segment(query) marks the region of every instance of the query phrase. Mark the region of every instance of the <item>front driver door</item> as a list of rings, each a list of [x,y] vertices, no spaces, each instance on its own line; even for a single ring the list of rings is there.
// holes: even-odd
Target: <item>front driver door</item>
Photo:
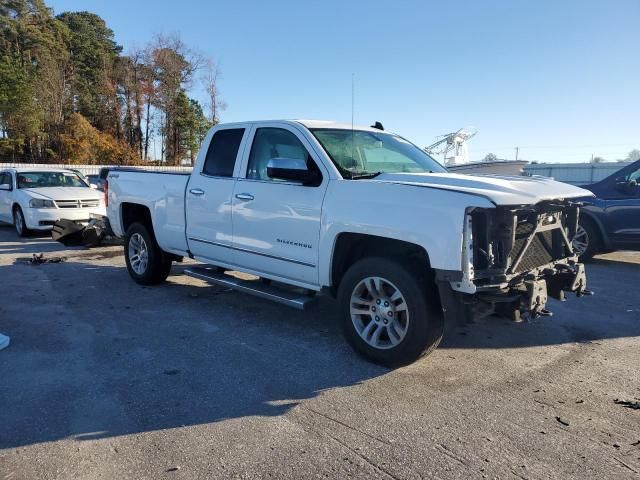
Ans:
[[[300,132],[287,124],[262,124],[254,128],[246,169],[237,181],[234,192],[233,205],[234,232],[233,237],[236,258],[238,265],[259,274],[285,278],[300,285],[318,285],[318,252],[323,198],[328,185],[328,175],[319,162],[315,162],[311,154],[312,147]],[[304,186],[299,183],[271,179],[267,175],[267,162],[273,158],[289,158],[306,161],[311,168],[319,168],[322,175],[322,182],[316,186]]]
[[[624,173],[611,184],[606,200],[606,214],[612,241],[616,244],[616,248],[622,249],[626,248],[635,249],[640,249],[640,165],[636,165]]]
[[[0,190],[0,220],[2,221],[11,223],[13,221],[12,218],[11,206],[12,198],[12,191]],[[4,184],[8,184],[12,185],[11,174],[6,172],[0,172],[0,185]]]

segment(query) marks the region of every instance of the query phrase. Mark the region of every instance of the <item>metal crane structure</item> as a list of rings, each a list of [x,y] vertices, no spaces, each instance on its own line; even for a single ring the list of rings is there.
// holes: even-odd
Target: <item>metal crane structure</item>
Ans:
[[[462,128],[458,131],[438,136],[438,140],[432,144],[423,149],[432,156],[443,155],[445,165],[456,165],[466,163],[468,159],[468,154],[467,141],[477,134],[477,130]]]

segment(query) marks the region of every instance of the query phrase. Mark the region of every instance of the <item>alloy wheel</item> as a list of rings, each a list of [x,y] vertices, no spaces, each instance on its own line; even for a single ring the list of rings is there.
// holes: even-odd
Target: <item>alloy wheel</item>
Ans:
[[[582,225],[578,225],[575,236],[572,241],[572,245],[575,252],[580,256],[584,255],[588,248],[589,244],[589,237],[588,233]]]
[[[149,261],[149,257],[147,245],[142,235],[138,233],[134,233],[130,238],[128,248],[128,254],[131,267],[137,275],[143,275],[147,269]]]
[[[358,283],[352,293],[350,301],[350,314],[353,325],[360,337],[370,346],[377,349],[392,349],[402,342],[406,335],[409,325],[409,313],[406,301],[401,291],[391,282],[381,277],[367,277]]]

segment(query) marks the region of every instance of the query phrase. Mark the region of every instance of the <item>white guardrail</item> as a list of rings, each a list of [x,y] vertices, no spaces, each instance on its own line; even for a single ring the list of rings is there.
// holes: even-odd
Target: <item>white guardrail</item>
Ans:
[[[7,168],[31,168],[35,169],[50,168],[61,168],[78,170],[85,175],[97,175],[101,168],[107,167],[116,168],[120,167],[127,168],[136,168],[153,171],[178,172],[191,172],[192,167],[164,166],[152,166],[138,165],[134,166],[112,165],[84,165],[62,164],[20,163],[4,162],[0,164],[0,170]]]

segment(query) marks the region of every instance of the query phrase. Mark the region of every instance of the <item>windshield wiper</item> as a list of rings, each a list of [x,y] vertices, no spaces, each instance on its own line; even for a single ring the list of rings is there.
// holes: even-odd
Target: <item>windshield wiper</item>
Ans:
[[[357,173],[350,172],[350,174],[349,178],[354,180],[363,179],[369,179],[374,178],[383,173],[382,171],[377,171],[379,172],[355,172]]]

